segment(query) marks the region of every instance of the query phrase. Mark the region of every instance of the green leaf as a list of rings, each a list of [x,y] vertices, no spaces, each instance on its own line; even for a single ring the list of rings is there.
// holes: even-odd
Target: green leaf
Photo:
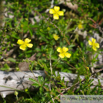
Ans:
[[[42,84],[44,83],[44,78],[40,76],[38,78],[39,83]]]
[[[16,63],[16,60],[13,58],[8,58],[7,60],[12,62],[15,63]]]
[[[75,46],[76,45],[72,44],[68,47],[71,48]]]
[[[40,86],[38,82],[35,80],[31,78],[28,79],[33,82],[35,83],[31,84],[36,87],[39,87]]]

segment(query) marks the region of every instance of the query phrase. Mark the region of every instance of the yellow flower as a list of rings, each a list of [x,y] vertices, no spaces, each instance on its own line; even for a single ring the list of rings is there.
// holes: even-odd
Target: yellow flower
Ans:
[[[51,14],[53,14],[53,18],[58,20],[59,18],[59,16],[64,16],[64,12],[63,11],[59,11],[60,9],[60,7],[58,6],[54,6],[54,9],[50,9],[49,12]]]
[[[89,67],[86,67],[87,70],[89,70]]]
[[[53,34],[53,38],[56,40],[58,40],[60,38],[57,34]]]
[[[60,58],[64,58],[65,57],[70,58],[71,56],[71,54],[67,52],[68,50],[68,48],[64,47],[62,48],[58,47],[57,50],[60,54],[59,55]]]
[[[78,27],[79,29],[83,29],[83,25],[80,23],[79,25],[78,23]]]
[[[33,44],[29,43],[31,40],[27,38],[26,37],[25,41],[23,41],[19,39],[17,42],[18,45],[19,43],[20,47],[21,50],[25,50],[26,48],[27,47],[32,48]]]
[[[88,42],[90,46],[91,45],[93,50],[96,51],[97,51],[97,48],[99,48],[99,44],[95,42],[97,41],[93,38],[92,37],[92,41],[89,40]]]

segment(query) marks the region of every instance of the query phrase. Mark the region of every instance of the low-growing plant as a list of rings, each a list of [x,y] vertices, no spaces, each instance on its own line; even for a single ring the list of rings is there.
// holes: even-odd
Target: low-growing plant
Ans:
[[[32,78],[29,79],[34,83],[31,85],[39,89],[35,92],[30,92],[29,89],[26,89],[25,92],[29,97],[22,96],[20,97],[17,91],[15,93],[16,99],[15,103],[60,103],[60,95],[97,95],[95,94],[101,95],[103,94],[100,82],[95,88],[91,89],[92,84],[92,80],[89,78],[93,76],[90,69],[94,65],[101,50],[99,43],[97,43],[96,39],[92,37],[91,41],[90,38],[93,34],[91,31],[95,30],[99,33],[99,29],[95,29],[92,20],[97,21],[99,16],[101,20],[102,11],[99,9],[103,7],[99,2],[93,2],[93,0],[71,0],[71,3],[79,5],[77,11],[70,10],[70,7],[65,6],[69,2],[65,2],[65,5],[60,5],[59,4],[59,0],[55,0],[53,3],[53,7],[50,7],[53,0],[41,0],[43,1],[37,0],[29,0],[17,1],[13,0],[10,1],[6,0],[6,5],[7,11],[11,10],[13,12],[7,13],[14,17],[10,18],[6,18],[5,22],[5,26],[0,29],[0,58],[4,58],[7,62],[6,54],[12,49],[16,47],[17,49],[10,55],[12,59],[8,59],[8,61],[15,62],[15,68],[18,68],[18,64],[24,60],[22,59],[27,59],[36,53],[36,58],[29,66],[31,71],[34,70],[44,70],[46,77],[38,77],[37,81]],[[66,82],[61,78],[59,73],[55,74],[56,71],[59,72],[73,73],[77,74],[77,79],[73,81],[73,85],[68,87],[68,82]],[[5,70],[9,71],[10,65],[6,62],[3,66],[3,64],[0,65],[1,70]],[[82,32],[87,31],[87,35],[85,39],[87,41],[87,45],[78,33]],[[79,75],[84,75],[85,79],[81,80]],[[15,60],[13,56],[14,56],[15,54]],[[93,55],[96,54],[96,56]]]

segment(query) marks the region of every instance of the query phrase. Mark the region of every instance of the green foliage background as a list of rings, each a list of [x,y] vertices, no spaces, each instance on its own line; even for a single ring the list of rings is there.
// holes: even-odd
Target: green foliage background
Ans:
[[[31,61],[30,70],[43,70],[47,73],[45,79],[41,77],[39,77],[37,81],[31,78],[29,80],[33,82],[33,86],[39,88],[38,91],[34,92],[30,92],[29,89],[27,92],[23,91],[29,96],[22,95],[18,95],[18,98],[15,99],[15,103],[46,103],[50,101],[51,103],[55,102],[56,103],[60,102],[60,96],[61,94],[72,95],[101,95],[103,94],[100,83],[93,89],[89,88],[92,84],[92,80],[88,79],[92,75],[90,70],[87,69],[87,67],[91,68],[89,67],[93,66],[89,63],[92,62],[92,65],[96,60],[96,58],[91,59],[90,57],[90,53],[95,53],[90,46],[84,44],[83,39],[80,38],[74,31],[77,27],[81,20],[82,22],[83,20],[83,31],[87,30],[86,31],[91,35],[87,35],[86,40],[89,40],[89,36],[94,35],[92,33],[93,30],[97,31],[100,35],[101,37],[101,34],[99,30],[90,26],[90,24],[93,25],[93,22],[88,18],[90,18],[97,22],[101,20],[103,16],[103,8],[102,3],[96,0],[72,0],[70,1],[74,4],[78,4],[78,12],[75,12],[71,10],[67,7],[63,5],[59,5],[61,9],[61,10],[65,11],[65,15],[58,20],[54,20],[49,12],[44,12],[48,9],[50,9],[51,1],[49,0],[21,0],[23,1],[15,0],[6,0],[6,4],[5,6],[8,10],[12,10],[14,14],[10,13],[10,14],[15,16],[12,18],[6,18],[5,26],[0,29],[0,58],[13,48],[16,47],[18,48],[14,53],[16,56],[15,60],[11,55],[12,60],[8,59],[11,61],[15,63],[15,68],[18,68],[18,64],[24,60],[22,59],[26,59],[30,57],[35,53],[36,53],[36,59],[35,61]],[[67,83],[64,82],[64,80],[60,80],[60,75],[56,76],[54,71],[70,73],[75,73],[79,76],[78,77],[74,82],[73,80],[73,86],[72,86],[68,89]],[[19,45],[17,44],[17,40],[19,39],[24,40],[26,35],[30,40],[31,38],[31,43],[33,44],[33,48],[27,48],[25,52],[19,49]],[[62,58],[64,59],[59,58],[57,50],[57,47],[64,47],[65,45],[68,49],[69,47],[69,53],[71,53],[71,57],[69,58]],[[10,65],[6,64],[0,69],[3,70],[7,70],[7,68],[9,72]],[[56,41],[53,37],[53,34],[57,34],[60,38]],[[85,75],[85,79],[83,83],[80,79],[80,75]],[[57,5],[60,3],[56,0],[55,0],[53,5]],[[37,15],[40,20],[39,22],[36,21],[35,17]],[[35,23],[33,25],[31,22],[30,18],[34,18],[33,19]],[[76,83],[79,83],[79,88],[77,88]],[[50,87],[46,84],[50,84],[51,87]],[[98,50],[97,55],[98,57],[99,52]],[[5,103],[6,103],[6,100],[4,99]],[[103,25],[102,23],[101,26]],[[51,70],[52,67],[52,72]]]

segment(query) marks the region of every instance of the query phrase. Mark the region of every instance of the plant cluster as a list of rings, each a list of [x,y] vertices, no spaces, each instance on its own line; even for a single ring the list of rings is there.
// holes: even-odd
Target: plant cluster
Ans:
[[[36,0],[10,1],[6,0],[7,4],[4,6],[9,10],[13,12],[8,14],[13,16],[13,18],[6,18],[5,26],[0,29],[0,57],[4,58],[5,63],[3,66],[2,61],[0,66],[1,70],[5,70],[9,71],[10,65],[6,61],[8,60],[12,63],[14,63],[15,68],[18,68],[18,64],[24,60],[22,59],[27,59],[36,53],[36,60],[32,61],[28,68],[31,70],[44,70],[46,75],[45,79],[42,77],[38,77],[38,81],[31,78],[29,79],[34,83],[31,85],[39,89],[35,92],[30,92],[28,88],[24,91],[29,97],[21,96],[21,98],[16,90],[15,94],[16,98],[16,103],[60,103],[60,95],[93,95],[97,94],[99,95],[103,94],[100,82],[98,84],[95,88],[91,89],[92,83],[93,80],[89,80],[93,75],[90,69],[97,60],[97,57],[101,51],[99,43],[92,36],[93,34],[93,30],[97,32],[102,36],[98,28],[96,28],[96,23],[93,24],[93,20],[96,21],[103,19],[101,17],[103,13],[101,9],[103,10],[103,6],[97,1],[93,3],[93,0],[71,0],[71,4],[78,4],[78,10],[74,11],[65,6],[68,2],[65,2],[65,5],[60,5],[59,4],[59,0],[55,0],[53,4],[54,5],[51,9],[51,0]],[[59,73],[55,76],[55,71],[61,72],[72,73],[77,74],[77,79],[74,81],[72,86],[68,87],[68,83],[64,81],[64,79],[61,80]],[[87,45],[85,44],[83,39],[81,39],[79,33],[87,31],[87,35],[85,39],[87,41]],[[11,54],[9,59],[5,56],[12,48],[15,51]],[[86,79],[82,80],[80,79],[80,75],[84,75]],[[90,58],[90,57],[92,53],[93,57],[94,58]],[[98,26],[102,27],[102,23]],[[46,10],[50,10],[47,13]],[[91,40],[90,41],[90,37],[92,37]],[[16,47],[16,51],[14,48]]]

